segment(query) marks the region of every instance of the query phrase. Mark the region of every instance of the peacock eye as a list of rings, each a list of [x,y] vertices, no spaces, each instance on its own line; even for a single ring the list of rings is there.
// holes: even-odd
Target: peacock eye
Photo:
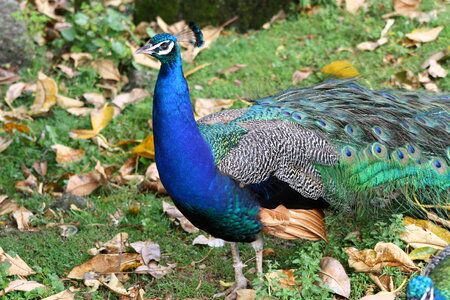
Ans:
[[[163,50],[163,51],[168,49],[169,45],[168,43],[165,43],[161,44],[159,48],[161,49],[159,50]]]

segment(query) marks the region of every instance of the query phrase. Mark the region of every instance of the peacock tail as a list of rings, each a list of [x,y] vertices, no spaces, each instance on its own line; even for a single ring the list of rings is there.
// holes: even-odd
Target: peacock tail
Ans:
[[[219,171],[246,185],[251,185],[266,181],[273,176],[285,182],[304,197],[314,199],[323,198],[334,207],[347,210],[359,207],[403,208],[407,209],[434,208],[447,218],[450,207],[450,172],[448,167],[450,163],[450,96],[385,90],[371,90],[352,80],[333,80],[307,88],[288,90],[278,95],[256,100],[250,108],[224,111],[207,116],[198,121],[201,133],[210,146]]]

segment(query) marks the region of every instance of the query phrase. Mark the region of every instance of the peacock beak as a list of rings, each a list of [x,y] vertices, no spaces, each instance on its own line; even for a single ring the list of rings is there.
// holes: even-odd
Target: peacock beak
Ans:
[[[152,55],[154,52],[152,48],[154,45],[150,43],[148,43],[139,48],[135,51],[135,54],[145,54]]]

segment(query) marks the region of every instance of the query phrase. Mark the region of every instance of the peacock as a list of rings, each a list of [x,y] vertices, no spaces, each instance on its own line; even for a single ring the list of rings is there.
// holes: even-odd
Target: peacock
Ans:
[[[204,43],[201,30],[195,24],[189,24],[189,28],[176,35],[164,33],[156,35],[135,52],[152,56],[162,62],[154,90],[153,109],[153,129],[156,161],[161,180],[178,209],[196,226],[214,236],[230,242],[235,272],[235,285],[225,292],[227,299],[235,298],[236,290],[246,287],[247,281],[242,272],[243,264],[239,257],[237,242],[250,242],[255,250],[257,271],[262,274],[262,231],[286,239],[300,238],[313,240],[326,239],[322,209],[330,206],[336,209],[353,210],[362,207],[408,207],[433,208],[445,216],[440,209],[449,202],[450,174],[448,167],[450,160],[450,97],[446,95],[433,95],[385,90],[370,90],[354,80],[330,80],[307,88],[293,89],[257,100],[248,108],[226,110],[195,120],[187,82],[184,77],[178,42],[188,42],[199,48]]]
[[[450,244],[436,256],[432,260],[427,266],[423,275],[414,277],[408,284],[407,291],[407,300],[450,300]]]

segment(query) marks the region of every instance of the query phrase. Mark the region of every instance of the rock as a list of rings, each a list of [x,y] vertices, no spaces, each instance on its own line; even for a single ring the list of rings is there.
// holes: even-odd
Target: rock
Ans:
[[[24,66],[28,65],[32,56],[30,38],[27,36],[26,25],[21,21],[16,20],[12,15],[16,12],[20,10],[17,0],[0,0],[0,55],[0,65],[9,63],[16,66]]]

